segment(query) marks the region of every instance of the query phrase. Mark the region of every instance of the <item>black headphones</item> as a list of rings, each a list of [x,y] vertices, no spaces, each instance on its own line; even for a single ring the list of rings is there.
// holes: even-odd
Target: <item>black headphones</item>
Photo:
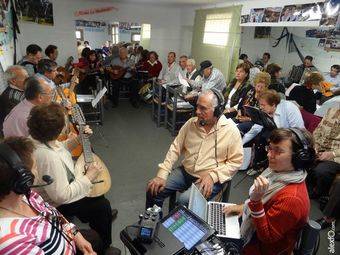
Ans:
[[[18,155],[11,147],[4,143],[0,143],[0,158],[7,162],[10,167],[11,168],[16,172],[17,176],[16,180],[12,182],[12,190],[17,194],[23,194],[27,195],[29,194],[34,181],[34,176],[32,172],[26,169],[26,168]]]
[[[218,90],[214,88],[209,89],[212,91],[217,98],[218,103],[216,107],[214,109],[214,116],[218,118],[223,114],[225,103],[224,97],[222,93]]]
[[[315,160],[316,158],[316,154],[314,149],[308,141],[302,132],[297,128],[290,128],[289,130],[292,132],[297,139],[302,148],[300,148],[296,151],[293,151],[292,159],[292,163],[296,171],[297,170],[301,170],[308,169]]]

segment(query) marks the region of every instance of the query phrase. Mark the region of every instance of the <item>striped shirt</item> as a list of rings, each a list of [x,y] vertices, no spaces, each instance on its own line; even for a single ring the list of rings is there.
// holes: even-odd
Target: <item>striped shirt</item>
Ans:
[[[43,200],[38,194],[32,191],[30,197],[30,201],[33,208],[39,212],[38,216],[28,218],[18,217],[0,218],[0,255],[22,255],[63,254],[68,255],[75,254],[76,249],[75,247],[75,243],[68,238],[64,232],[62,232],[62,227],[57,217],[61,215],[56,209],[45,202]],[[26,197],[22,200],[27,203]]]

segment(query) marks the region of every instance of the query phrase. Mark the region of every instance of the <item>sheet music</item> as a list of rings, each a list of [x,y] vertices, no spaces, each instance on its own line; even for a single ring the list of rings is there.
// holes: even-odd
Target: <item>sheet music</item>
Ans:
[[[190,87],[190,86],[187,81],[183,78],[182,74],[179,72],[178,74],[178,78],[181,85],[188,87]]]
[[[105,94],[107,92],[107,88],[105,87],[102,89],[101,89],[94,99],[93,99],[91,103],[93,105],[91,106],[95,108],[98,103]]]

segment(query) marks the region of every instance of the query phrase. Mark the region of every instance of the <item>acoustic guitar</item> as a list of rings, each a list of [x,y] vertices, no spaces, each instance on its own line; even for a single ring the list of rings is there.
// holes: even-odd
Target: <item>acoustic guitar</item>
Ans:
[[[320,92],[326,97],[328,97],[333,96],[333,92],[329,89],[335,84],[329,82],[323,81],[322,83],[321,81]]]
[[[66,116],[66,131],[59,135],[58,140],[59,141],[64,141],[68,139],[68,135],[71,133],[78,135],[78,133],[74,125],[75,124],[70,123],[69,118],[69,116]],[[70,102],[69,98],[67,98],[61,85],[57,85],[57,91],[59,95],[60,99],[60,100],[56,99],[57,103],[59,100],[59,103],[66,108],[68,104],[68,102]],[[71,152],[73,158],[77,158],[81,155],[83,151],[83,148],[80,144],[76,146]],[[68,115],[72,115],[72,108],[69,110]],[[75,105],[79,107],[76,103],[72,107],[74,107]]]
[[[57,90],[59,95],[56,100],[58,103],[62,99],[60,94],[61,94],[60,88],[61,89],[62,89],[64,97],[73,105],[77,103],[76,96],[74,92],[75,87],[78,85],[79,81],[79,73],[80,75],[79,69],[75,68],[73,69],[72,74],[69,74],[64,67],[58,67],[57,69],[58,73],[54,81],[56,85],[60,85],[66,83],[70,82],[70,84],[69,88],[61,88],[61,86],[58,86]]]
[[[117,80],[121,78],[123,78],[127,71],[128,71],[129,67],[125,68],[117,65],[114,66],[106,67],[106,71],[107,71],[109,75],[112,80]]]
[[[78,159],[75,165],[75,176],[84,175],[86,174],[86,166],[92,162],[96,162],[103,169],[98,176],[95,181],[91,182],[94,184],[92,189],[88,197],[97,197],[102,195],[106,193],[110,190],[111,186],[111,179],[109,171],[104,163],[97,155],[93,153],[91,147],[91,143],[88,137],[84,132],[85,127],[86,123],[85,118],[81,109],[79,105],[75,105],[72,109],[72,116],[73,122],[78,125],[79,134],[81,141],[83,149],[83,153],[81,155]]]

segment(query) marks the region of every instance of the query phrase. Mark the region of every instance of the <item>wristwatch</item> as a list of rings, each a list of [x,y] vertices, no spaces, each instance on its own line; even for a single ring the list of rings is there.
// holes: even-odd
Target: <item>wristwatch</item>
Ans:
[[[78,227],[75,224],[71,223],[66,223],[63,228],[66,233],[69,237],[73,239],[79,231]]]

